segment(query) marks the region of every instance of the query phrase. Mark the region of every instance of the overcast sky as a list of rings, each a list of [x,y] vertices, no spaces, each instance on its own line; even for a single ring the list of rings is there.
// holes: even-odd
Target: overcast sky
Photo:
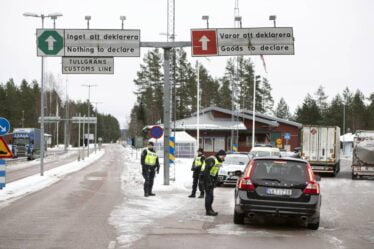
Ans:
[[[276,102],[283,96],[293,112],[301,103],[306,94],[315,92],[319,85],[323,86],[328,96],[333,97],[347,86],[352,90],[359,89],[367,96],[374,91],[373,72],[374,20],[374,0],[264,0],[260,1],[239,0],[239,11],[243,21],[243,27],[269,27],[274,24],[268,20],[269,15],[277,15],[277,27],[294,27],[295,47],[295,55],[265,56],[268,74],[264,72],[259,56],[251,56],[255,64],[257,73],[268,78],[273,88],[272,94]],[[21,16],[25,12],[31,12],[47,14],[59,11],[64,16],[57,20],[57,29],[86,28],[85,15],[91,15],[90,29],[112,29],[121,28],[120,15],[126,15],[125,28],[141,29],[141,41],[165,41],[165,36],[159,33],[166,33],[166,16],[167,0],[108,0],[104,1],[82,0],[14,0],[2,1],[0,11],[0,28],[1,32],[0,47],[0,82],[4,83],[12,77],[18,85],[22,79],[40,81],[40,57],[36,57],[35,29],[41,27],[41,19]],[[98,86],[91,89],[91,101],[104,102],[98,106],[100,112],[109,113],[115,116],[123,128],[127,122],[131,109],[135,101],[133,80],[141,62],[142,58],[115,58],[114,75],[61,75],[61,58],[46,58],[46,71],[54,74],[59,79],[61,92],[65,93],[65,83],[68,79],[68,93],[72,99],[86,101],[89,92],[82,84],[94,84]],[[206,22],[200,19],[202,15],[210,15],[210,28],[226,28],[234,26],[234,10],[235,0],[176,0],[176,39],[180,41],[190,41],[190,28],[206,28]],[[222,77],[227,57],[209,57],[209,60],[199,58],[214,77]],[[52,20],[46,20],[45,27],[52,28]],[[194,66],[195,58],[189,57]],[[142,48],[141,55],[148,50]]]

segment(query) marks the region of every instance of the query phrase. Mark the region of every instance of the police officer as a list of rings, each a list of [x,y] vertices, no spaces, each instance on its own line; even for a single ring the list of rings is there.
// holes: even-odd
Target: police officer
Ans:
[[[215,212],[212,208],[212,204],[214,199],[214,188],[216,184],[217,181],[219,168],[222,166],[222,162],[224,161],[226,154],[224,150],[219,150],[215,156],[208,157],[202,167],[203,174],[204,178],[205,194],[205,203],[206,215],[211,216],[215,216],[219,213]]]
[[[153,142],[149,142],[148,144],[148,148],[143,150],[141,157],[142,173],[143,176],[145,180],[144,185],[144,196],[146,197],[151,196],[155,196],[155,195],[152,191],[154,181],[155,173],[155,172],[159,173],[159,169],[160,167],[158,157],[153,147],[154,146]]]
[[[197,184],[198,185],[199,183],[199,188],[200,194],[198,198],[204,198],[204,186],[202,185],[202,181],[199,181],[199,177],[203,163],[204,163],[205,157],[203,154],[203,149],[201,148],[199,148],[197,152],[198,154],[193,161],[191,171],[193,171],[193,176],[192,193],[188,197],[192,198],[196,197]]]

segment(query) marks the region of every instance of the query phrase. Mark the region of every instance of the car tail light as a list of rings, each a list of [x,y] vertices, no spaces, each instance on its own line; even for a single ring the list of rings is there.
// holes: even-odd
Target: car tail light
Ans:
[[[312,168],[308,162],[307,167],[307,171],[308,181],[309,181],[305,189],[304,188],[304,193],[306,194],[315,195],[319,195],[320,193],[320,187],[315,178]]]
[[[247,169],[245,170],[243,178],[240,179],[238,185],[238,187],[240,190],[253,191],[255,190],[255,187],[250,179],[250,178],[252,174],[253,169],[255,162],[255,160],[252,160],[249,165]]]
[[[255,190],[255,188],[253,184],[250,179],[246,178],[242,178],[239,183],[239,188],[240,190],[253,191]]]

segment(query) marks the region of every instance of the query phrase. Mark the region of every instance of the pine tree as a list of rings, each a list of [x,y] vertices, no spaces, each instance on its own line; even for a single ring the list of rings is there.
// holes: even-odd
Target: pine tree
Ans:
[[[232,93],[230,87],[230,81],[226,78],[222,78],[220,84],[221,85],[218,91],[219,93],[219,102],[217,106],[223,108],[227,109],[231,109],[232,107]]]
[[[261,106],[262,111],[264,114],[271,115],[273,114],[273,110],[274,102],[273,98],[271,94],[272,89],[270,83],[269,83],[267,78],[263,78],[263,79],[260,86],[261,102],[262,100]]]
[[[343,110],[344,112],[343,100],[340,94],[337,94],[332,100],[326,111],[324,119],[324,124],[326,125],[330,125],[339,126],[342,128],[343,124]],[[343,128],[342,130],[341,128],[342,133],[344,134]]]
[[[291,118],[291,114],[289,110],[289,107],[283,97],[282,97],[277,105],[276,110],[275,108],[274,114],[276,117],[288,120],[292,119]]]
[[[367,129],[370,130],[374,130],[374,93],[372,93],[368,99],[370,102],[370,103],[367,108],[367,114],[368,122]]]
[[[307,95],[304,100],[302,107],[298,107],[295,114],[296,120],[296,121],[305,125],[317,125],[322,123],[322,117],[320,111],[316,102],[311,96],[312,95],[308,94]]]
[[[366,112],[366,107],[364,103],[365,98],[363,94],[360,90],[359,90],[358,89],[354,95],[352,102],[352,129],[354,130],[365,129],[367,125]]]

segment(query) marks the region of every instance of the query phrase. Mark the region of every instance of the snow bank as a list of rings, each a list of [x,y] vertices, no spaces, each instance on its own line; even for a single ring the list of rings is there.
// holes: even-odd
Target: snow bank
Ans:
[[[123,159],[125,166],[121,177],[122,181],[122,190],[125,197],[123,203],[114,209],[109,220],[109,221],[117,230],[119,235],[117,239],[120,244],[125,247],[130,247],[133,242],[140,239],[143,235],[142,230],[151,224],[176,212],[188,204],[189,199],[187,196],[191,190],[192,180],[192,176],[191,167],[193,159],[176,159],[175,181],[170,181],[170,185],[163,185],[163,174],[162,159],[160,162],[160,173],[156,176],[153,189],[157,196],[144,198],[143,185],[144,181],[141,174],[140,157],[141,151],[136,151],[130,148],[126,147],[120,155]],[[170,171],[170,176],[174,176],[173,167]]]
[[[7,201],[1,205],[6,205],[28,194],[35,192],[51,185],[56,182],[60,180],[62,176],[71,173],[78,171],[94,162],[104,155],[104,149],[95,154],[91,154],[91,156],[83,161],[78,162],[74,162],[52,169],[44,172],[44,177],[39,174],[24,178],[20,180],[12,182],[6,185],[7,186],[0,191],[0,201]]]

